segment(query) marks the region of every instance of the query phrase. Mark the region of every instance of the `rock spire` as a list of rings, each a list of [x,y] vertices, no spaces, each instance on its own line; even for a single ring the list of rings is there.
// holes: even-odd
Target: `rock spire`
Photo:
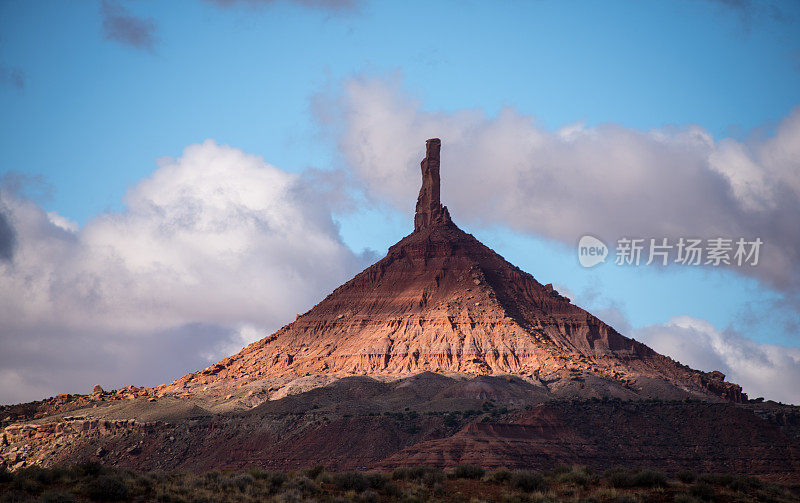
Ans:
[[[417,202],[414,223],[416,232],[429,226],[451,223],[450,215],[446,207],[441,205],[440,198],[440,155],[441,141],[437,138],[426,140],[426,157],[421,161],[422,183]]]

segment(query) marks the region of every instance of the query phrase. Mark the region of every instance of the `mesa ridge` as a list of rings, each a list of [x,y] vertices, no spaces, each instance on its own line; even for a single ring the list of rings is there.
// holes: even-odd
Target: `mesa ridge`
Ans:
[[[800,407],[751,400],[719,371],[703,372],[681,364],[624,335],[509,262],[456,225],[440,198],[440,140],[430,139],[421,166],[422,184],[416,207],[413,232],[389,248],[387,255],[342,285],[297,319],[229,357],[171,383],[149,388],[131,386],[106,392],[99,384],[87,395],[63,394],[43,401],[0,407],[0,465],[12,469],[88,461],[139,469],[187,470],[240,469],[251,466],[284,470],[320,465],[333,469],[382,469],[421,464],[450,468],[460,463],[479,463],[487,467],[543,469],[574,462],[604,470],[618,465],[647,466],[673,473],[685,469],[749,474],[773,481],[800,483]]]

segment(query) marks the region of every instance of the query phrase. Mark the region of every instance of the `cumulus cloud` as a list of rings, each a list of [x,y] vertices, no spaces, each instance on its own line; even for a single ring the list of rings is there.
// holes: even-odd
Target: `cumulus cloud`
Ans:
[[[0,403],[17,403],[30,400],[34,397],[38,398],[46,396],[51,390],[38,376],[23,376],[18,371],[10,369],[0,369],[0,389],[3,390],[3,396],[0,400]]]
[[[12,259],[16,242],[16,235],[1,207],[0,208],[0,260],[10,261]]]
[[[760,238],[764,241],[758,266],[737,269],[786,292],[800,290],[800,124],[800,108],[794,110],[769,138],[749,141],[717,140],[700,126],[669,127],[642,132],[608,123],[590,127],[580,123],[553,130],[540,126],[535,118],[508,107],[493,117],[479,110],[425,111],[418,100],[403,90],[400,76],[388,77],[358,77],[344,81],[340,92],[325,93],[315,98],[314,107],[324,130],[334,136],[345,163],[370,196],[411,214],[418,184],[419,166],[426,138],[439,137],[443,140],[442,198],[456,220],[478,225],[501,226],[574,245],[582,234],[592,234],[613,245],[621,237],[658,238],[701,237]]]
[[[646,327],[633,331],[633,336],[656,350],[692,367],[706,371],[719,370],[726,374],[728,380],[740,384],[751,397],[760,396],[789,403],[800,404],[800,390],[796,387],[800,379],[800,348],[758,343],[742,336],[731,329],[720,331],[707,321],[687,316],[680,316],[670,320],[665,324]]]
[[[132,47],[151,51],[155,49],[157,28],[154,20],[150,18],[141,18],[132,14],[121,4],[112,0],[101,0],[100,9],[104,38]]]
[[[102,214],[80,228],[60,215],[45,212],[39,205],[8,190],[0,190],[0,209],[16,240],[12,260],[0,262],[0,367],[6,371],[2,378],[11,382],[21,379],[28,383],[22,390],[84,391],[96,381],[104,385],[155,384],[179,377],[181,372],[198,368],[287,323],[364,266],[366,258],[354,254],[342,242],[325,193],[315,192],[305,175],[291,174],[266,163],[262,158],[210,141],[187,147],[179,159],[160,159],[158,169],[127,192],[125,212]],[[37,398],[0,385],[0,401]]]

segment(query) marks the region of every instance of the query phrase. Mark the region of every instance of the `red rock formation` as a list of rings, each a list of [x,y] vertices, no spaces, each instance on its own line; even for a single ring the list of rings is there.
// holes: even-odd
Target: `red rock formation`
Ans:
[[[452,222],[447,208],[441,205],[440,198],[440,153],[441,141],[436,138],[427,140],[426,145],[426,156],[421,163],[422,179],[422,184],[417,202],[415,217],[415,231],[419,231],[430,225],[446,224]]]
[[[310,375],[344,376],[358,374],[401,376],[427,371],[449,374],[516,374],[565,394],[597,396],[647,396],[678,398],[691,394],[715,395],[739,402],[745,397],[738,386],[718,380],[679,364],[626,337],[557,293],[550,284],[545,286],[457,227],[440,201],[440,139],[427,140],[426,157],[421,163],[422,185],[416,207],[414,232],[390,248],[386,257],[354,277],[292,323],[205,370],[185,376],[168,387],[166,391],[239,386],[272,378],[291,378]]]
[[[91,395],[62,395],[35,403],[0,407],[0,467],[17,469],[34,464],[49,465],[87,460],[137,468],[208,470],[252,466],[291,469],[321,464],[338,469],[389,467],[411,464],[455,465],[469,462],[489,467],[542,468],[577,463],[604,469],[619,465],[643,465],[671,471],[685,469],[753,474],[772,480],[797,483],[800,446],[800,410],[774,403],[735,405],[723,401],[747,402],[747,396],[719,372],[700,372],[680,364],[625,336],[507,261],[454,224],[439,197],[440,140],[429,140],[421,167],[423,180],[412,233],[390,248],[385,257],[344,284],[291,324],[200,372],[190,373],[170,385],[147,389],[130,386],[109,393],[96,385]],[[309,391],[286,397],[288,387]]]

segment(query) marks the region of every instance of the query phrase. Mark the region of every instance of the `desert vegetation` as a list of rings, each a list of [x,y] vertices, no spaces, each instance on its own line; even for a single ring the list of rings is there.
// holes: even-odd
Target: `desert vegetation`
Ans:
[[[685,471],[669,476],[655,470],[618,468],[598,473],[585,467],[563,467],[546,472],[501,469],[489,471],[479,466],[463,465],[447,470],[426,466],[401,467],[391,472],[331,472],[322,467],[289,472],[269,471],[253,468],[243,471],[214,471],[203,473],[179,472],[140,472],[109,467],[93,462],[51,468],[29,467],[14,472],[0,471],[0,502],[40,502],[47,503],[94,502],[162,502],[166,503],[213,502],[296,502],[307,501],[330,502],[426,502],[431,501],[477,503],[482,502],[615,502],[619,503],[652,502],[696,503],[709,502],[800,502],[796,489],[763,482],[758,478],[718,474],[697,474]]]

